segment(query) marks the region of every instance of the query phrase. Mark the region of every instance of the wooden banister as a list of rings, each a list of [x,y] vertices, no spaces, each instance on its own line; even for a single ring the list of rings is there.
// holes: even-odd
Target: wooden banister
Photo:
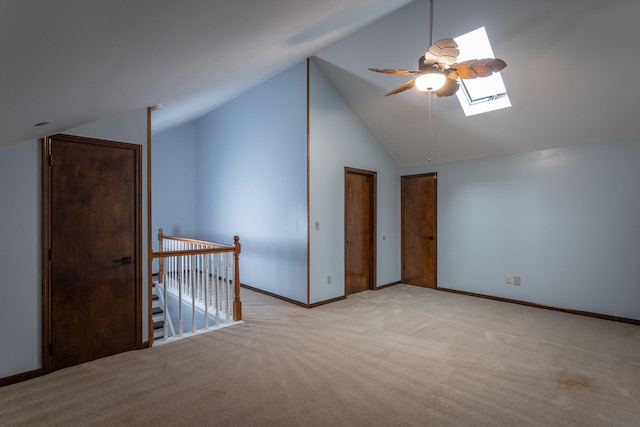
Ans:
[[[164,269],[164,267],[163,258],[159,258],[159,272],[158,277],[159,283],[163,283]],[[163,252],[163,229],[159,228],[158,234],[159,246],[159,252]],[[153,250],[152,253],[152,258],[154,258],[153,255]]]
[[[151,255],[153,259],[158,259],[159,265],[159,283],[163,283],[165,270],[164,265],[165,258],[222,253],[233,253],[233,279],[229,278],[233,283],[233,291],[234,295],[233,304],[233,320],[238,321],[242,320],[242,306],[240,296],[240,283],[239,256],[241,252],[241,245],[239,241],[239,236],[234,236],[234,245],[229,245],[188,238],[165,235],[162,228],[158,229],[159,251],[152,251]],[[165,246],[164,240],[169,240],[199,246],[199,248],[174,250],[164,250]],[[168,248],[173,248],[170,244]]]
[[[234,246],[226,246],[224,247],[216,247],[197,249],[190,249],[170,251],[157,252],[153,252],[152,254],[154,258],[164,258],[176,256],[182,256],[193,255],[206,254],[219,253],[230,252],[234,252]]]
[[[215,247],[234,248],[230,245],[223,244],[188,238],[172,236],[164,235],[161,227],[159,230],[158,236],[161,241],[162,239],[169,240],[173,240],[182,242],[195,244],[207,246],[211,247]]]

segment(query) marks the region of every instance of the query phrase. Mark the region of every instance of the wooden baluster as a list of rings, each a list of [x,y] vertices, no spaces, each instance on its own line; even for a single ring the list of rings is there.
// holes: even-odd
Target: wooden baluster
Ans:
[[[193,255],[191,258],[191,268],[192,270],[190,275],[191,279],[191,294],[192,316],[192,333],[196,333],[197,326],[196,311],[196,298],[197,276],[197,255]]]
[[[224,293],[224,309],[226,316],[225,323],[229,324],[233,319],[233,305],[231,299],[231,295],[233,295],[233,291],[230,289],[233,285],[233,280],[231,280],[231,271],[233,267],[231,263],[232,257],[231,252],[225,252],[225,270]]]
[[[241,252],[241,245],[239,242],[239,236],[235,235],[234,238],[234,276],[233,280],[234,290],[233,317],[233,321],[238,321],[242,320],[242,307],[240,297],[240,291],[239,256]]]
[[[201,304],[204,302],[204,293],[203,286],[205,277],[204,274],[204,254],[200,254],[198,257],[198,295],[197,293],[198,303]],[[201,247],[202,249],[202,244]]]
[[[189,264],[190,258],[189,256],[185,256],[184,267],[184,275],[185,279],[184,288],[185,297],[189,297],[189,290],[190,272],[190,268]],[[189,243],[188,245],[187,243],[185,250],[189,251],[190,247]]]
[[[215,299],[216,321],[216,327],[220,327],[220,305],[219,288],[220,274],[221,276],[220,267],[221,262],[220,257],[219,253],[215,255],[216,259],[215,276],[215,281],[214,279],[215,287]]]
[[[166,271],[167,271],[166,275],[166,279],[169,280],[172,278],[172,272],[174,269],[174,258],[176,257],[169,257],[166,261]],[[171,246],[169,241],[165,243],[165,246],[167,250],[172,250],[172,246]],[[167,284],[169,283],[168,281]]]
[[[159,283],[163,283],[164,271],[163,272],[164,257],[160,257],[158,261],[159,265],[159,270],[158,277]],[[159,248],[159,252],[163,252],[163,230],[161,227],[158,232]]]
[[[178,309],[179,315],[179,336],[182,337],[183,335],[183,319],[182,310],[183,288],[183,276],[182,271],[183,265],[183,257],[181,256],[177,259],[178,264],[178,268],[180,272],[178,278],[178,283],[179,311]]]
[[[203,255],[203,263],[204,285],[203,294],[204,300],[204,308],[205,324],[204,326],[205,330],[209,330],[208,303],[208,296],[209,268],[211,253],[207,255]]]
[[[168,338],[168,299],[167,290],[168,284],[167,280],[164,280],[163,291],[163,317],[164,321],[163,330],[164,341],[166,342]]]
[[[177,261],[176,257],[170,257],[169,262],[170,263],[169,268],[170,277],[175,280],[175,274],[177,267],[176,263]],[[167,242],[170,247],[169,251],[170,249],[172,252],[175,248],[174,242],[173,241],[169,241]],[[174,284],[172,280],[172,282],[172,287]]]
[[[227,306],[228,300],[227,289],[229,277],[228,276],[228,266],[227,262],[226,253],[220,253],[221,261],[221,297],[220,295],[221,303],[221,313],[224,314],[224,322],[228,322],[228,313]]]
[[[169,274],[171,278],[171,283],[172,289],[175,288],[175,284],[176,276],[175,272],[177,271],[177,258],[174,256],[169,258],[170,264],[170,269]],[[170,245],[170,250],[172,251],[175,249],[174,244],[172,241],[167,241]]]

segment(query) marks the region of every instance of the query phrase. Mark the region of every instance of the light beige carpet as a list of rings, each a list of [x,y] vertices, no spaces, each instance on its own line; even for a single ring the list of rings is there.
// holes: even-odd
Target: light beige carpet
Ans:
[[[381,290],[359,293],[341,301],[309,310],[243,289],[243,306],[246,323],[141,351],[131,352],[69,368],[27,382],[0,388],[0,426],[152,425],[161,426],[528,426],[640,426],[640,328],[636,326],[408,286],[400,285]]]

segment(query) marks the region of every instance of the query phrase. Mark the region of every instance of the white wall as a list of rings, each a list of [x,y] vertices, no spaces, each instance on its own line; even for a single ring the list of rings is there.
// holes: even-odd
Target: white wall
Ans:
[[[438,171],[438,286],[559,307],[630,318],[640,320],[640,141],[621,141],[612,143],[595,144],[498,157],[449,163],[426,168],[402,169],[403,174]],[[522,275],[522,286],[505,284],[505,274]]]
[[[378,141],[316,64],[311,60],[310,105],[310,213],[311,224],[320,223],[320,230],[312,229],[310,235],[310,302],[314,303],[344,295],[344,168],[349,167],[377,171],[377,286],[400,281],[400,181],[397,165]],[[332,275],[332,284],[327,284],[328,275]]]
[[[38,141],[30,141],[0,149],[0,229],[0,308],[0,325],[2,325],[2,335],[0,349],[0,378],[34,370],[41,368],[41,288],[40,247],[40,189],[41,185],[40,158],[40,145]]]
[[[242,246],[241,262],[241,282],[303,303],[307,303],[307,181],[306,160],[307,156],[306,115],[306,67],[304,63],[298,65],[242,95],[198,120],[197,222],[199,238],[232,244],[234,234],[239,235]]]
[[[0,377],[7,377],[41,368],[41,239],[41,166],[39,141],[29,141],[0,149],[0,257],[0,323],[3,327],[2,344],[0,348]],[[146,109],[76,128],[63,133],[128,142],[143,145],[143,192],[142,196],[143,236],[143,337],[148,337],[147,312],[147,265],[146,148]]]
[[[195,238],[197,234],[196,212],[197,202],[196,186],[197,156],[197,129],[195,121],[190,123],[153,135],[152,146],[152,177],[153,187],[152,191],[153,223],[152,229],[154,250],[159,250],[156,235],[159,228],[163,228],[163,232],[167,235],[189,237]]]

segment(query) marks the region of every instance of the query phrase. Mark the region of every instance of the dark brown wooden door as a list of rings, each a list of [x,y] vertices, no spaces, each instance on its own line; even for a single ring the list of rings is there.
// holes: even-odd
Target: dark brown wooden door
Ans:
[[[51,369],[55,370],[136,348],[139,299],[140,295],[139,272],[137,264],[139,253],[139,146],[62,136],[50,138],[51,167],[50,220],[51,250],[50,273]]]
[[[345,294],[347,295],[373,288],[375,283],[375,222],[376,172],[345,168]]]
[[[437,248],[436,221],[437,217],[436,194],[436,173],[401,177],[402,204],[401,233],[402,282],[406,283],[431,288],[437,287]]]

